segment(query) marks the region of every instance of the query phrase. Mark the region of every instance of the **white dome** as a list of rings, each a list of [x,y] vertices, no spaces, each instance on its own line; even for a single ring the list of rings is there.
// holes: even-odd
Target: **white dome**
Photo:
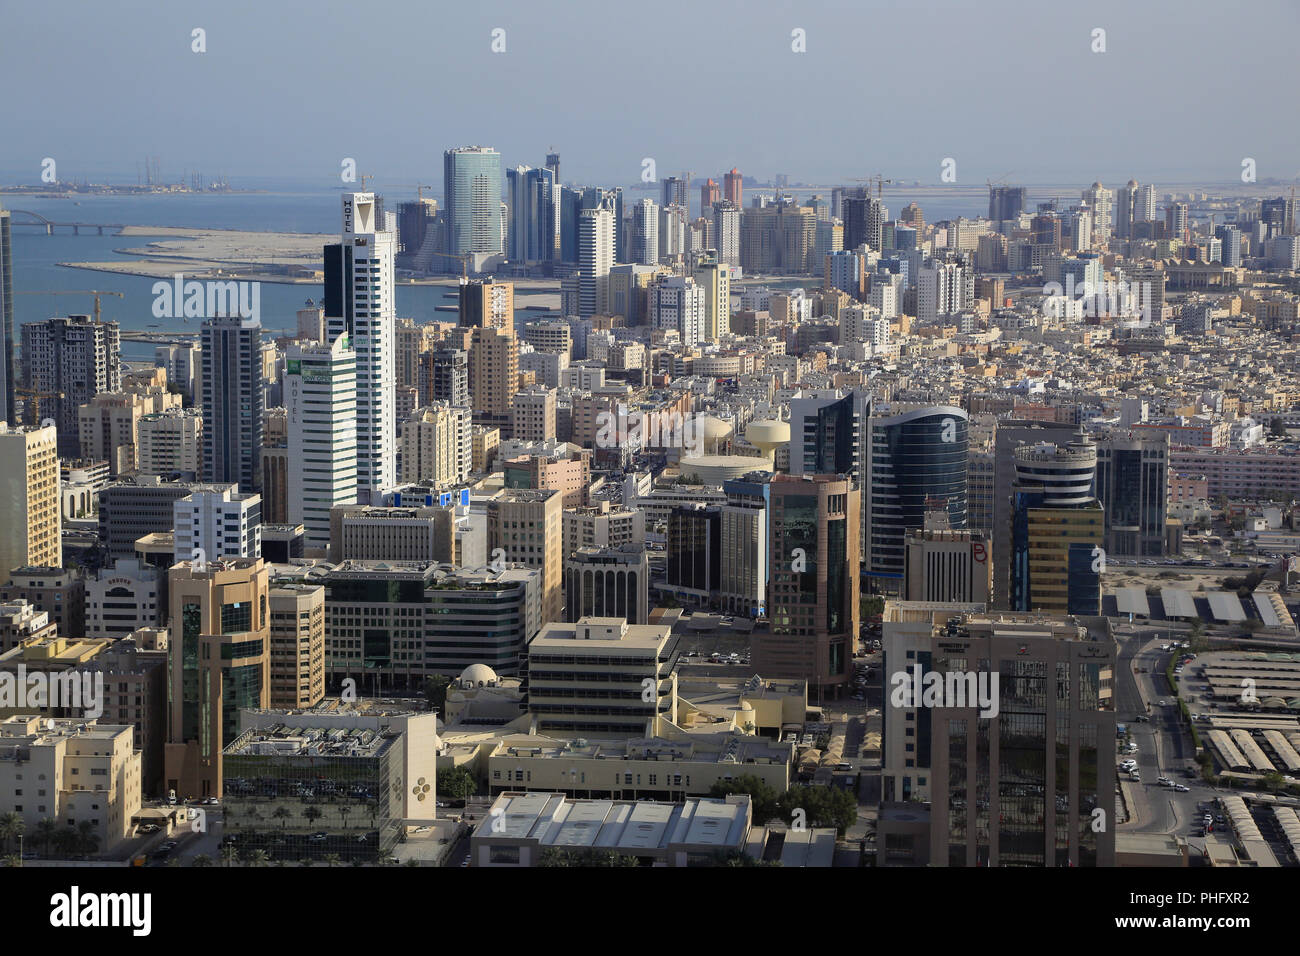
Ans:
[[[482,663],[475,663],[466,668],[462,673],[458,681],[462,686],[468,683],[473,686],[485,686],[497,683],[498,677],[492,668]]]

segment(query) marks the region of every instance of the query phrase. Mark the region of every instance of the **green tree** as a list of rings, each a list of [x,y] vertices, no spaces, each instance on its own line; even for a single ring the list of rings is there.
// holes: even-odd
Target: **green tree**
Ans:
[[[732,794],[747,794],[751,797],[752,815],[754,824],[763,824],[777,815],[779,796],[777,791],[760,778],[753,775],[742,775],[730,780],[718,780],[711,788],[708,795],[715,798],[724,798]]]
[[[788,823],[794,823],[796,810],[803,810],[803,823],[809,827],[834,827],[841,835],[857,820],[857,800],[850,790],[816,785],[805,786],[797,785],[789,789],[778,801],[779,815]]]
[[[441,713],[445,710],[447,693],[450,686],[450,678],[444,675],[433,675],[426,678],[424,685],[424,693],[430,707],[437,710]]]
[[[100,838],[96,831],[95,825],[88,820],[82,820],[76,826],[78,851],[84,855],[88,855],[97,852],[100,842]]]
[[[203,868],[212,867],[213,861],[211,857],[205,854],[199,854],[191,859],[191,867]]]
[[[25,832],[25,824],[21,815],[15,812],[9,812],[0,816],[0,844],[7,850],[16,845],[19,837]]]
[[[287,825],[285,821],[293,815],[285,806],[281,805],[271,814],[272,818],[281,820],[282,830]]]
[[[544,867],[603,868],[640,866],[636,856],[620,855],[613,851],[601,851],[588,849],[578,850],[559,849],[551,847],[542,852],[538,865]]]
[[[237,847],[233,844],[228,843],[221,847],[220,856],[225,866],[229,867],[235,864],[239,858],[239,852]]]
[[[37,822],[36,829],[36,838],[41,841],[44,855],[49,856],[51,842],[58,830],[59,825],[53,818],[45,818]]]
[[[477,791],[477,783],[472,773],[466,767],[457,767],[438,774],[437,779],[437,794],[456,800],[466,800]]]
[[[1270,793],[1276,794],[1279,789],[1284,785],[1283,775],[1275,771],[1264,774],[1261,779],[1261,785],[1267,789]]]

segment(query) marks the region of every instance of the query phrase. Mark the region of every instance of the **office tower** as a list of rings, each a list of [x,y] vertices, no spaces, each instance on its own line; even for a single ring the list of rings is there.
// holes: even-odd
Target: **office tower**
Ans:
[[[950,406],[930,406],[870,417],[867,431],[865,476],[867,509],[863,549],[868,573],[879,587],[894,591],[901,587],[904,572],[906,532],[924,528],[927,512],[946,511],[950,529],[965,530],[967,517],[968,416],[964,410]]]
[[[733,204],[738,209],[743,208],[743,175],[734,167],[732,170],[724,175],[724,184],[723,191],[725,200]]]
[[[323,552],[329,545],[331,508],[358,502],[358,442],[356,353],[351,349],[348,335],[335,337],[332,345],[294,346],[286,352],[285,396],[288,418],[287,516],[289,524],[302,524],[305,534],[304,547],[313,552]]]
[[[917,279],[917,320],[922,325],[935,323],[941,319],[958,313],[967,307],[965,291],[966,270],[956,263],[928,260],[920,269]]]
[[[1116,201],[1114,221],[1114,233],[1116,237],[1124,239],[1131,238],[1134,219],[1135,204],[1139,187],[1136,180],[1131,180],[1118,190]]]
[[[570,737],[592,735],[638,738],[652,733],[656,717],[676,722],[676,681],[671,629],[666,625],[636,625],[618,617],[582,617],[575,623],[548,623],[528,644],[526,655],[529,714],[538,733]],[[583,675],[583,681],[573,682],[574,670]],[[635,684],[636,694],[627,690]]]
[[[1091,187],[1083,191],[1082,198],[1087,204],[1092,214],[1092,234],[1098,243],[1105,243],[1111,236],[1113,225],[1114,193],[1099,182],[1094,182]]]
[[[514,286],[512,282],[498,282],[489,278],[484,280],[470,280],[460,286],[458,321],[460,326],[473,328],[493,328],[514,331]]]
[[[261,558],[261,495],[241,493],[231,486],[219,489],[197,489],[174,503],[174,558],[176,562],[195,560],[200,563],[225,558]]]
[[[683,345],[692,346],[704,339],[705,323],[705,291],[689,276],[666,276],[654,281],[648,290],[647,307],[650,325],[655,329],[676,331]]]
[[[1134,197],[1133,218],[1134,223],[1155,221],[1156,215],[1156,190],[1154,185],[1148,184],[1137,187]]]
[[[1060,614],[1100,615],[1100,571],[1104,564],[1104,517],[1101,506],[1092,493],[1096,475],[1097,447],[1080,433],[1068,445],[1044,444],[1022,446],[1015,451],[1016,484],[1012,488],[1013,525],[1010,556],[1010,602],[1012,611],[1041,611]]]
[[[535,168],[520,166],[507,171],[508,228],[506,238],[506,255],[512,262],[527,264],[548,263],[556,260],[559,254],[559,211],[560,193],[554,172],[548,168]]]
[[[908,601],[937,602],[988,605],[991,599],[992,587],[992,564],[987,534],[976,530],[952,530],[946,527],[946,513],[942,513],[941,520],[927,523],[926,528],[907,531],[906,542],[904,599]]]
[[[1297,201],[1293,196],[1261,200],[1259,222],[1267,227],[1267,236],[1295,235],[1298,219],[1296,213]]]
[[[766,613],[769,560],[769,476],[757,472],[738,478],[724,481],[722,487],[727,500],[720,508],[720,576],[718,588],[718,598],[723,610],[729,613],[753,617]]]
[[[715,181],[709,178],[701,188],[701,200],[700,207],[702,215],[712,208],[713,204],[722,200],[722,193],[721,189]]]
[[[172,408],[167,411],[143,416],[139,421],[138,472],[143,475],[170,476],[178,473],[195,480],[201,471],[203,422],[201,410],[196,408]]]
[[[634,625],[644,625],[648,622],[650,569],[644,546],[626,545],[622,547],[579,547],[567,556],[564,563],[566,620],[574,622],[583,617],[621,618]]]
[[[719,260],[732,268],[738,268],[740,264],[740,253],[742,213],[739,204],[728,200],[712,205],[714,242]]]
[[[876,251],[881,251],[883,247],[884,224],[889,215],[881,200],[870,196],[867,190],[858,190],[858,195],[845,197],[842,202],[844,228],[843,243],[844,247],[850,250],[857,250],[864,244]]]
[[[450,149],[444,152],[444,208],[447,224],[447,251],[455,257],[475,253],[500,254],[503,249],[501,222],[502,167],[499,153],[491,148],[475,146]]]
[[[1027,191],[1025,187],[1015,186],[999,186],[989,185],[989,194],[988,217],[993,223],[1017,219],[1025,209],[1027,198]]]
[[[323,586],[292,583],[282,583],[268,589],[269,644],[269,698],[271,708],[298,709],[314,707],[325,696],[325,590]]]
[[[659,208],[651,199],[644,199],[633,205],[630,227],[629,248],[630,259],[633,263],[651,266],[657,265],[659,261]]]
[[[139,425],[150,403],[137,394],[116,392],[102,392],[78,409],[79,458],[107,462],[110,475],[135,472],[138,466]]]
[[[810,390],[790,400],[790,471],[791,475],[847,474],[857,483],[864,479],[864,434],[871,411],[870,394],[862,390]]]
[[[816,220],[814,210],[787,202],[781,202],[762,207],[750,207],[742,215],[740,248],[741,266],[749,273],[810,273],[821,266],[812,259],[815,246]]]
[[[1222,241],[1222,263],[1225,267],[1236,268],[1241,266],[1242,257],[1241,253],[1242,233],[1235,225],[1222,225],[1215,228],[1215,236]]]
[[[397,254],[401,255],[408,265],[414,265],[421,261],[421,253],[426,252],[434,246],[432,242],[426,249],[426,240],[436,239],[438,206],[435,199],[425,199],[421,197],[414,201],[399,203],[397,221]]]
[[[474,328],[469,349],[468,384],[476,422],[509,427],[513,397],[518,387],[518,345],[515,332],[490,326]]]
[[[102,392],[118,392],[121,386],[119,325],[115,322],[96,322],[88,315],[72,315],[23,324],[21,330],[22,352],[26,386],[40,394],[28,397],[26,418],[32,426],[51,418],[58,429],[59,451],[63,457],[76,458],[80,452],[78,409]]]
[[[663,206],[659,211],[659,235],[658,250],[661,261],[674,263],[685,256],[687,249],[687,220],[686,207],[682,205]]]
[[[556,440],[557,432],[557,390],[543,385],[535,385],[515,393],[512,400],[512,438],[517,441],[548,442]]]
[[[265,709],[270,703],[270,669],[268,603],[268,571],[260,557],[205,562],[202,566],[183,561],[169,570],[169,599],[171,628],[170,699],[169,735],[165,751],[165,785],[180,798],[223,796],[222,749],[238,736],[241,708]]]
[[[616,237],[617,232],[614,212],[609,206],[603,205],[597,208],[585,209],[579,214],[577,226],[578,244],[577,317],[584,318],[608,313],[608,275],[615,261]]]
[[[730,334],[730,309],[731,267],[718,257],[716,250],[709,249],[698,260],[693,274],[694,282],[704,293],[704,324],[702,337],[705,342],[715,342]]]
[[[345,333],[356,358],[358,498],[362,503],[377,502],[396,483],[396,400],[394,274],[394,235],[377,227],[374,193],[346,193],[342,199],[342,242],[325,247],[325,309],[330,343]]]
[[[201,390],[204,424],[203,479],[210,482],[236,482],[242,490],[252,491],[260,486],[263,437],[262,328],[258,319],[235,316],[222,316],[206,320],[202,326],[202,376]]]
[[[860,497],[852,480],[829,475],[775,476],[769,483],[769,538],[771,542],[768,603],[769,630],[755,634],[754,672],[808,680],[810,703],[828,693],[838,696],[850,685],[852,653],[859,633]]]
[[[468,352],[462,349],[443,348],[422,354],[419,373],[418,394],[423,404],[442,402],[455,406],[466,406],[470,404],[468,380],[469,370]]]
[[[8,583],[15,569],[39,566],[53,568],[62,567],[61,539],[60,477],[57,432],[55,426],[30,429],[0,421],[0,530],[0,583]]]
[[[887,604],[883,639],[887,673],[898,676],[899,700],[884,708],[882,795],[885,804],[907,801],[929,803],[928,830],[909,840],[893,832],[893,823],[883,816],[879,841],[929,849],[899,860],[905,865],[960,866],[1114,866],[1115,752],[1114,643],[1108,633],[1074,621],[971,613],[969,606],[954,605],[918,615]],[[965,700],[943,698],[928,706],[902,681],[934,673],[945,675],[945,686],[965,691]],[[987,711],[978,704],[979,691],[994,703]]]
[[[506,488],[487,503],[487,546],[490,564],[499,558],[508,566],[518,565],[539,570],[541,574],[541,590],[539,608],[542,622],[562,621],[563,589],[563,529],[562,520],[563,502],[561,492],[549,489]]]
[[[1166,207],[1165,214],[1166,237],[1175,241],[1184,242],[1188,241],[1189,208],[1188,204],[1175,202]]]
[[[687,191],[690,183],[685,179],[671,176],[662,179],[662,200],[661,205],[664,207],[675,206],[687,207],[689,201]]]
[[[1170,435],[1158,432],[1135,438],[1132,433],[1107,435],[1097,442],[1096,497],[1104,510],[1107,554],[1112,556],[1161,557],[1167,553],[1167,518],[1168,514]]]
[[[545,165],[547,169],[551,171],[554,181],[557,185],[561,182],[560,173],[560,154],[556,152],[548,152],[546,155]]]
[[[122,639],[141,628],[165,625],[166,601],[166,570],[148,566],[137,559],[124,558],[88,576],[85,586],[86,605],[85,636],[90,639]]]
[[[830,252],[824,258],[824,273],[823,280],[826,287],[843,291],[860,301],[865,300],[868,281],[867,274],[866,257],[862,252],[852,249]]]
[[[417,409],[402,426],[402,483],[427,483],[435,488],[445,488],[463,484],[470,474],[472,462],[472,410],[467,406],[454,406],[439,402]]]
[[[670,508],[667,517],[664,589],[675,597],[700,605],[708,605],[719,587],[721,574],[721,519],[718,507],[692,502]]]
[[[11,218],[9,212],[0,207],[0,420],[17,424],[16,392],[15,335],[13,301],[13,271],[11,241]]]
[[[1024,444],[1052,443],[1066,445],[1077,435],[1077,426],[1026,420],[1007,420],[998,423],[994,439],[993,458],[992,536],[994,567],[994,609],[1009,610],[1012,512],[1012,492],[1016,479],[1015,450]]]

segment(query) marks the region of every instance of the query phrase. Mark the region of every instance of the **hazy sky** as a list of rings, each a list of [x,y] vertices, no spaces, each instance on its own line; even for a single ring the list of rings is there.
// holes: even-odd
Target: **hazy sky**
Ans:
[[[944,157],[956,159],[957,183],[1119,181],[1132,177],[1161,184],[1239,180],[1243,156],[1257,160],[1259,177],[1290,181],[1300,173],[1300,126],[1296,122],[1295,41],[1300,32],[1297,0],[1257,0],[1238,6],[1223,0],[1119,0],[998,2],[822,0],[801,4],[763,0],[536,0],[513,2],[224,0],[220,2],[0,0],[0,79],[6,92],[0,123],[0,179],[37,182],[43,157],[55,158],[60,178],[134,181],[141,157],[158,155],[165,178],[176,180],[185,169],[243,180],[274,178],[324,188],[336,186],[344,156],[387,185],[441,182],[441,152],[452,145],[484,144],[501,150],[504,165],[542,165],[548,146],[561,152],[564,181],[615,185],[637,181],[643,157],[654,157],[660,178],[687,169],[716,177],[734,165],[761,181],[783,172],[798,181],[828,183],[874,173],[938,183]],[[191,30],[205,29],[207,53],[191,52]],[[1106,53],[1092,53],[1092,31],[1105,28]],[[492,30],[504,28],[506,53],[492,53]],[[806,31],[806,53],[791,52],[794,29]]]

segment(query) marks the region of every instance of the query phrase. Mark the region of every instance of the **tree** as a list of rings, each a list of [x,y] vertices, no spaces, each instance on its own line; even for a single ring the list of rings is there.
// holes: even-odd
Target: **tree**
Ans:
[[[248,861],[252,866],[265,866],[271,859],[269,853],[263,849],[258,849],[249,854]]]
[[[1275,771],[1264,774],[1261,779],[1261,784],[1271,793],[1275,794],[1282,786],[1284,782],[1282,774]]]
[[[439,773],[437,777],[437,793],[455,800],[466,800],[477,791],[477,783],[472,773],[466,767],[457,767],[447,771]]]
[[[335,853],[331,853],[326,855],[323,859],[327,866],[331,868],[341,863],[341,857]]]
[[[613,851],[603,851],[587,849],[579,850],[558,849],[552,847],[543,851],[540,857],[538,866],[543,867],[601,868],[612,867],[639,867],[639,862],[635,856],[621,855]]]
[[[36,829],[36,835],[43,845],[44,851],[44,855],[48,856],[51,842],[58,830],[58,824],[53,818],[45,818],[37,822]]]
[[[100,838],[96,831],[95,825],[88,820],[81,820],[76,827],[79,852],[86,856],[95,852],[99,849]]]
[[[9,812],[0,816],[0,844],[7,850],[16,843],[25,831],[25,824],[21,815],[15,812]]]
[[[191,867],[204,868],[211,867],[213,862],[212,858],[205,854],[199,854],[192,858],[191,863]]]
[[[343,829],[347,830],[348,826],[347,819],[353,808],[347,805],[338,807],[338,811],[343,821]]]
[[[271,814],[272,818],[281,820],[282,829],[285,829],[287,819],[293,815],[285,806],[280,806]]]
[[[803,823],[809,827],[833,827],[842,834],[857,820],[857,800],[850,790],[815,785],[807,786],[798,785],[789,789],[778,801],[779,814],[788,824],[796,821],[795,811],[802,810]]]
[[[227,844],[221,847],[220,854],[221,858],[224,864],[228,867],[237,862],[239,857],[239,852],[237,847],[233,844]]]
[[[303,811],[303,815],[310,823],[314,823],[322,815],[322,811],[317,807],[313,805],[308,805]]]
[[[426,678],[424,685],[424,693],[430,707],[441,712],[445,711],[447,693],[450,686],[450,678],[444,675],[433,675]]]
[[[711,788],[708,795],[715,798],[724,798],[732,794],[747,794],[751,797],[752,819],[755,824],[763,824],[777,815],[779,796],[776,790],[759,777],[752,775],[742,775],[730,780],[718,780]]]

